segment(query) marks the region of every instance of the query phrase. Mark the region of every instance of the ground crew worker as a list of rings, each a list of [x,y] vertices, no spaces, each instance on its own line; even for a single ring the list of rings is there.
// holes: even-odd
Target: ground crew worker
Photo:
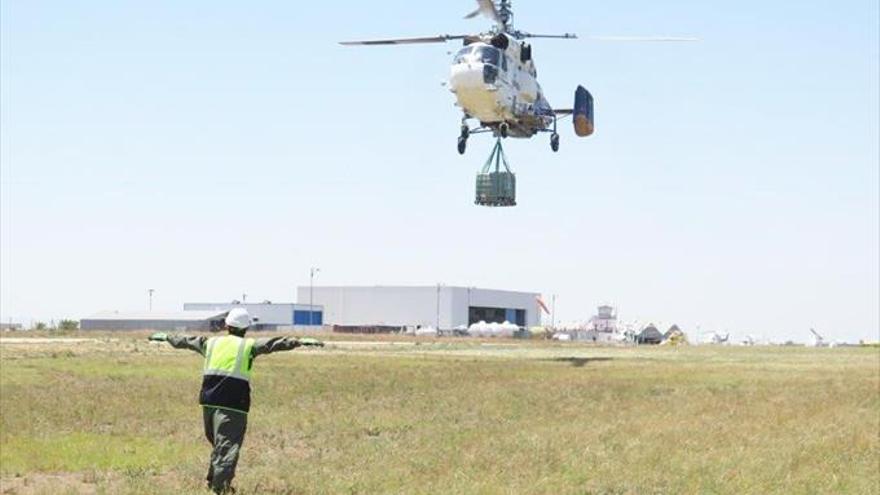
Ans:
[[[203,407],[205,435],[213,447],[207,478],[208,486],[216,493],[232,492],[231,485],[247,425],[247,416],[250,406],[250,379],[253,360],[259,355],[289,350],[302,346],[323,346],[322,342],[308,338],[275,337],[259,339],[243,338],[252,323],[246,309],[236,308],[230,311],[225,319],[225,327],[228,331],[228,335],[218,337],[154,334],[148,338],[152,341],[167,342],[175,348],[194,350],[205,357],[200,402]]]

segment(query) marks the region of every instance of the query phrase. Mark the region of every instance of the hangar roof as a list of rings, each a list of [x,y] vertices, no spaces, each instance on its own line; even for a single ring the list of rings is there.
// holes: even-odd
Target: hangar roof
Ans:
[[[199,321],[219,319],[225,317],[227,310],[214,310],[210,311],[191,311],[169,312],[136,312],[114,311],[103,311],[85,318],[87,320],[134,320],[157,321]]]

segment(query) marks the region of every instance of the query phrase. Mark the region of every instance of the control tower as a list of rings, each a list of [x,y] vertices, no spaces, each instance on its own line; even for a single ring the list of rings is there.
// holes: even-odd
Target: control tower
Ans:
[[[593,316],[590,321],[593,330],[597,332],[608,333],[616,333],[618,329],[617,324],[617,313],[614,307],[607,305],[600,305],[597,311],[597,315]]]

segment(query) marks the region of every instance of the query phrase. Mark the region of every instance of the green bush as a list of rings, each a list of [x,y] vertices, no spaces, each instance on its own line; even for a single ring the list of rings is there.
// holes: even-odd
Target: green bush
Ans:
[[[62,319],[58,324],[58,330],[65,331],[72,331],[77,330],[79,325],[78,321],[74,320],[66,319]]]

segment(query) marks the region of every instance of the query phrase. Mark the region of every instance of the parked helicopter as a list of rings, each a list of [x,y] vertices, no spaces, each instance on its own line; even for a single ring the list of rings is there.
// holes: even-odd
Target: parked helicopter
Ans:
[[[477,0],[478,9],[465,17],[472,18],[483,14],[495,23],[490,31],[478,34],[446,35],[428,37],[340,42],[345,46],[360,45],[368,46],[435,43],[462,40],[464,45],[454,56],[448,85],[463,113],[457,151],[464,155],[470,134],[490,133],[499,138],[530,138],[540,133],[550,133],[550,145],[554,152],[559,150],[560,139],[557,130],[557,123],[560,117],[572,115],[575,134],[580,137],[591,136],[595,130],[593,96],[581,85],[575,91],[573,109],[553,109],[537,81],[537,73],[532,53],[532,46],[523,40],[535,38],[576,39],[577,35],[570,33],[558,35],[534,34],[514,29],[511,0]],[[692,38],[667,37],[593,37],[603,41],[696,41]],[[477,120],[475,128],[469,125],[468,120]]]

